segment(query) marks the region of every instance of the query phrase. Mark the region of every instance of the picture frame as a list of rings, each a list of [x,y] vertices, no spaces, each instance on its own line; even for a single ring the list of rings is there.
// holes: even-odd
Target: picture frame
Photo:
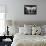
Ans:
[[[24,14],[31,15],[36,15],[37,13],[37,5],[24,5]]]

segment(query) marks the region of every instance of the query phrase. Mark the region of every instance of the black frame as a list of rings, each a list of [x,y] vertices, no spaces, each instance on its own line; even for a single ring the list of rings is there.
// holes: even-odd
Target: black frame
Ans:
[[[30,15],[34,15],[37,14],[37,5],[24,5],[24,14]]]

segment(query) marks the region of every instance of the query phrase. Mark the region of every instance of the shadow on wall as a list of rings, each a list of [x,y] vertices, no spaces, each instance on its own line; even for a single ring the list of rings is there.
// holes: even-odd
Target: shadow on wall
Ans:
[[[6,26],[24,26],[24,24],[31,25],[31,24],[34,25],[32,24],[41,25],[46,25],[46,21],[20,21],[10,20],[6,20]]]

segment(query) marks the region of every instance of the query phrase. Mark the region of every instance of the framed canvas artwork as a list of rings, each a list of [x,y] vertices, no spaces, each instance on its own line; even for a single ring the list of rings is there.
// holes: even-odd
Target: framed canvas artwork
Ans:
[[[24,14],[30,15],[34,15],[37,14],[37,5],[24,5]]]

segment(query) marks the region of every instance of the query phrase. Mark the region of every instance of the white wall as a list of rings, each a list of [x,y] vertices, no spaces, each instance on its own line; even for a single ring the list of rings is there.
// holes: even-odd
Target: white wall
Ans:
[[[46,0],[32,0],[34,1],[30,0],[0,0],[0,4],[6,4],[7,6],[7,10],[8,14],[7,14],[6,18],[10,20],[23,21],[46,21]],[[24,5],[33,5],[31,4],[36,5],[37,5],[37,15],[27,15],[29,16],[25,15],[24,14]]]

